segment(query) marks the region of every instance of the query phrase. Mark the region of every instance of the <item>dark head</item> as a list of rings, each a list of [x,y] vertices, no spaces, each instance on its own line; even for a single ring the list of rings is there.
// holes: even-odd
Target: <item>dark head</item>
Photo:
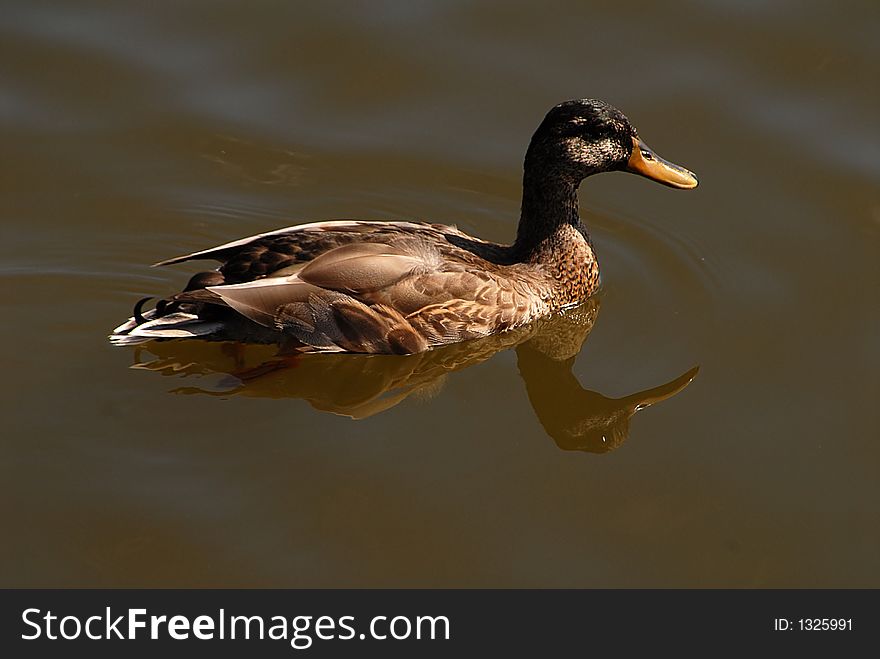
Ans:
[[[526,171],[532,169],[535,173],[547,172],[576,183],[595,173],[607,171],[630,171],[670,186],[684,189],[697,187],[697,180],[692,172],[662,159],[642,142],[637,132],[625,115],[615,108],[599,100],[582,99],[563,102],[550,110],[533,136],[526,155]]]

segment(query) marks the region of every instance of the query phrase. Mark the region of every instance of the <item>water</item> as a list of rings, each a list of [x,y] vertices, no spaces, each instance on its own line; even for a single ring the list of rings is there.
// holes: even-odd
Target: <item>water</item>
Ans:
[[[880,48],[875,38],[880,12],[867,4],[838,11],[789,3],[627,4],[624,8],[573,2],[553,9],[507,3],[371,3],[365,7],[225,2],[138,4],[12,2],[0,21],[0,176],[3,436],[2,441],[2,586],[430,586],[679,587],[880,586],[878,307]],[[139,297],[174,291],[199,264],[150,270],[149,262],[315,218],[422,219],[453,224],[489,240],[510,240],[518,213],[522,156],[530,134],[550,106],[567,98],[601,97],[622,109],[658,153],[697,172],[701,188],[684,194],[623,173],[590,178],[581,188],[581,208],[599,252],[604,284],[599,300],[558,325],[418,358],[310,357],[287,363],[267,348],[177,342],[113,349],[105,338]],[[644,391],[655,404],[628,417]]]

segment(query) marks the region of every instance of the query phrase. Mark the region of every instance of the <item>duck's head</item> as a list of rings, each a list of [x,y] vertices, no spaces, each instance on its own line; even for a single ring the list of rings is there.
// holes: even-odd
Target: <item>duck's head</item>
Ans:
[[[633,172],[672,187],[685,189],[694,188],[698,183],[696,176],[689,170],[660,158],[641,140],[636,130],[624,114],[609,104],[594,99],[582,99],[563,102],[550,110],[532,137],[526,157],[526,169],[551,171],[561,177],[579,183],[582,179],[595,173],[606,171],[626,171]]]

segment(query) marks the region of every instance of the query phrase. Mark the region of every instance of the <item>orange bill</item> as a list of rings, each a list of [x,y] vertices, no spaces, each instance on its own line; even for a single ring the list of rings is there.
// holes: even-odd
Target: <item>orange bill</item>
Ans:
[[[631,172],[636,173],[669,186],[682,189],[689,189],[697,187],[698,181],[695,175],[690,171],[680,166],[665,160],[656,155],[646,144],[637,138],[633,138],[633,150],[626,169]]]

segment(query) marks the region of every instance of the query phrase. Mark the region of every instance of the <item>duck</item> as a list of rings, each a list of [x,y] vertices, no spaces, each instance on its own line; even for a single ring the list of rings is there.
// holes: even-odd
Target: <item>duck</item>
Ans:
[[[306,223],[251,236],[155,263],[161,267],[193,260],[219,261],[217,269],[194,274],[182,291],[159,300],[151,310],[142,310],[151,297],[138,301],[130,318],[111,332],[110,341],[118,346],[158,339],[188,338],[276,343],[291,351],[381,354],[414,354],[515,329],[582,303],[599,291],[599,267],[592,240],[579,214],[578,189],[583,179],[602,172],[629,171],[676,189],[693,189],[699,184],[694,172],[659,157],[642,139],[622,111],[599,99],[576,99],[551,107],[531,138],[524,158],[521,211],[515,239],[508,245],[486,241],[448,225],[411,221],[334,220]]]

